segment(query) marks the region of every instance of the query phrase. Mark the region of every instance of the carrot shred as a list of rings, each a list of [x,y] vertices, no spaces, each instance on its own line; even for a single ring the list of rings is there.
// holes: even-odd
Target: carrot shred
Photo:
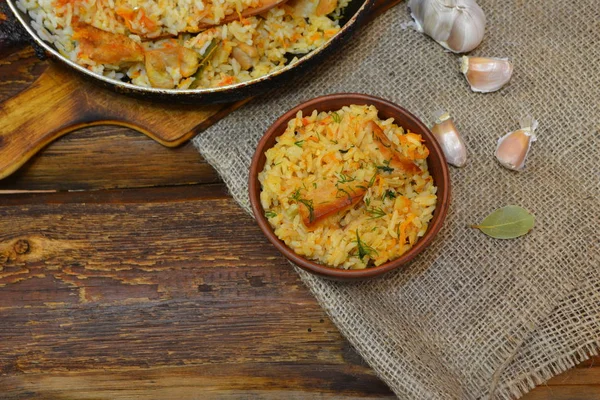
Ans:
[[[327,117],[320,121],[320,125],[325,125],[330,123],[333,122],[333,118],[329,115]]]
[[[125,7],[120,7],[115,10],[116,14],[123,18],[126,24],[131,31],[135,33],[142,33],[133,28],[133,22],[139,14],[139,16],[141,25],[149,31],[151,32],[156,30],[157,26],[155,22],[148,17],[145,13],[143,9],[138,9],[136,15],[136,11]],[[57,0],[60,1],[65,1],[63,0]]]
[[[400,229],[399,227],[400,232],[399,239],[399,244],[403,247],[406,243],[406,229],[409,224],[414,220],[415,216],[411,214],[406,218],[406,220],[400,224]]]
[[[421,143],[425,141],[424,140],[421,135],[412,132],[408,132],[405,136],[414,140],[421,142]]]
[[[234,82],[235,80],[236,79],[232,76],[227,75],[227,76],[224,77],[219,84],[219,86],[225,86],[230,84]]]
[[[327,163],[338,163],[339,161],[336,157],[334,152],[329,152],[331,153],[327,153],[324,157],[323,155],[322,161],[326,162]]]

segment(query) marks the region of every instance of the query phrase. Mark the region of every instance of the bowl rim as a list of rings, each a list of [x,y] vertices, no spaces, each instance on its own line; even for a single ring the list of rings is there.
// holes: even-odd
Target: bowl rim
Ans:
[[[285,257],[305,270],[321,276],[341,280],[370,278],[384,274],[405,264],[413,259],[427,247],[441,229],[447,215],[450,202],[450,184],[449,169],[442,150],[431,132],[421,120],[404,108],[383,98],[359,93],[337,93],[317,97],[301,103],[288,111],[271,124],[260,140],[251,161],[249,176],[249,194],[252,211],[259,226],[265,236]],[[393,110],[397,115],[409,120],[419,128],[424,134],[430,154],[435,153],[440,157],[441,173],[441,182],[435,181],[439,193],[440,184],[444,186],[443,197],[438,199],[436,206],[437,215],[430,223],[424,236],[419,239],[411,249],[399,257],[376,267],[361,269],[343,269],[323,265],[307,259],[297,254],[275,235],[264,213],[260,199],[261,186],[258,180],[259,168],[262,158],[266,161],[265,151],[267,143],[280,127],[296,116],[298,111],[309,109],[316,110],[321,103],[341,100],[347,105],[355,104],[362,105],[374,105],[381,112],[379,105],[383,105]],[[278,136],[283,133],[285,128]]]

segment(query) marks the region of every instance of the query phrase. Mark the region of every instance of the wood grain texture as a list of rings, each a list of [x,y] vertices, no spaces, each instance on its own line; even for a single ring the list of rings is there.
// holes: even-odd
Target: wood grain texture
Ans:
[[[154,141],[129,129],[105,126],[80,130],[52,143],[40,151],[39,157],[35,157],[29,161],[15,173],[1,181],[0,194],[4,190],[89,190],[194,184],[220,182],[219,176],[205,161],[190,142],[174,149],[165,148]]]
[[[72,398],[74,392],[78,399],[159,399],[163,400],[212,399],[243,399],[254,398],[279,400],[283,398],[300,399],[332,399],[339,398],[352,399],[394,399],[393,395],[373,377],[361,373],[361,367],[332,365],[315,366],[298,363],[273,363],[269,364],[247,363],[242,366],[235,364],[212,364],[190,367],[151,368],[140,371],[123,370],[107,371],[90,371],[82,373],[58,373],[51,376],[36,374],[30,374],[4,380],[6,384],[5,399],[26,399],[33,394],[37,400]],[[24,388],[15,391],[16,386]]]
[[[110,398],[119,387],[154,380],[151,376],[162,377],[147,390],[178,385],[198,390],[208,386],[219,395],[238,395],[243,390],[289,393],[304,391],[333,394],[390,396],[389,392],[353,352],[299,280],[290,265],[266,242],[253,220],[220,192],[209,193],[201,186],[178,188],[19,195],[10,195],[0,208],[0,336],[3,340],[0,356],[0,390],[16,399],[33,392],[37,398],[60,398],[58,388],[85,398],[85,393],[94,393],[95,398]],[[125,370],[129,379],[98,393],[99,385],[122,375]],[[147,391],[132,391],[131,398],[146,398]],[[176,391],[171,398],[185,398],[185,391]],[[231,379],[236,376],[246,377],[235,384]],[[185,374],[195,375],[189,383]]]

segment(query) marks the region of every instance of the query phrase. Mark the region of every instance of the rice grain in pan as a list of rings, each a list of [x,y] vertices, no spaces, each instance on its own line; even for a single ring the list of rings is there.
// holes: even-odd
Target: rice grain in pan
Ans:
[[[436,206],[436,187],[428,171],[426,160],[429,152],[420,135],[406,131],[393,123],[393,119],[379,120],[376,107],[351,105],[334,112],[314,112],[309,116],[298,115],[290,121],[285,132],[277,138],[277,144],[265,152],[266,164],[259,177],[262,188],[260,196],[262,206],[276,235],[298,254],[328,266],[349,269],[359,269],[380,265],[407,252],[426,231]]]

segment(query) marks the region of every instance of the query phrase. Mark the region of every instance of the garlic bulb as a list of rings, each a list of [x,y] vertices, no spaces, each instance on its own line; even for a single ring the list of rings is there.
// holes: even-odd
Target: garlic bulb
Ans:
[[[499,139],[495,155],[499,162],[505,167],[512,170],[523,170],[526,158],[532,143],[537,139],[534,133],[538,126],[538,122],[529,116],[521,120],[521,129],[507,134]]]
[[[467,160],[467,153],[465,144],[456,127],[452,119],[448,113],[444,111],[438,111],[435,116],[436,120],[431,130],[434,136],[440,145],[448,163],[457,167],[461,167],[465,165]]]
[[[410,0],[408,6],[411,11],[411,15],[415,21],[416,29],[428,35],[444,47],[456,53],[462,53],[470,51],[477,47],[483,39],[486,20],[484,13],[475,0]]]
[[[511,78],[513,70],[513,65],[507,58],[495,58],[473,57],[463,56],[461,59],[461,71],[465,76],[471,87],[471,90],[475,92],[492,92],[498,90],[506,84]]]

